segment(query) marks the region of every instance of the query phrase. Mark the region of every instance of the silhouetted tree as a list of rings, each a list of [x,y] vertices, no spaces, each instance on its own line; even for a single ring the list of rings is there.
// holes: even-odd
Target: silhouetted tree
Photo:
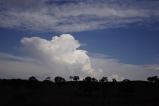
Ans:
[[[98,80],[97,79],[93,77],[91,80],[93,81],[91,82],[98,82]]]
[[[81,88],[82,90],[83,88],[83,92],[84,91],[86,96],[91,96],[93,91],[97,90],[99,88],[97,83],[94,82],[98,82],[98,80],[89,76],[88,76],[83,79],[84,83],[82,83]]]
[[[114,78],[113,77],[112,82],[116,82],[118,81]]]
[[[159,82],[159,78],[156,76],[151,76],[153,77],[148,77],[147,80],[154,83],[157,82]]]
[[[77,81],[79,80],[79,76],[70,76],[70,78],[69,76],[70,80]]]
[[[100,79],[100,82],[108,82],[108,78],[106,77],[102,77],[102,79]]]
[[[98,80],[97,79],[93,77],[93,78],[89,76],[88,76],[84,78],[83,81],[88,82],[98,82]]]
[[[71,76],[69,78],[70,80],[74,80],[72,79],[75,77]]]
[[[32,76],[31,77],[30,76],[28,80],[31,81],[39,81],[35,78],[37,77]]]
[[[59,76],[57,76],[57,78],[56,76],[54,80],[55,82],[56,83],[61,83],[65,82],[65,79]]]
[[[83,81],[88,82],[92,82],[92,78],[88,76],[86,77],[85,78]]]
[[[128,79],[124,79],[123,82],[130,82],[130,80]]]
[[[73,79],[74,81],[78,81],[79,80],[79,76],[74,76]]]

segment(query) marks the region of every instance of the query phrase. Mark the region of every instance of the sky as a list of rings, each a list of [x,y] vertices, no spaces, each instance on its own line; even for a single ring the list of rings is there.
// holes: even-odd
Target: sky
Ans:
[[[107,76],[110,80],[115,77],[118,80],[128,79],[133,80],[146,80],[147,77],[156,75],[159,76],[159,26],[159,1],[155,0],[0,0],[0,78],[19,78],[26,79],[30,76],[35,76],[39,79],[44,79],[49,76],[50,77],[61,76],[67,79],[72,75],[78,75],[81,79],[87,76],[91,76],[99,79],[103,76]]]

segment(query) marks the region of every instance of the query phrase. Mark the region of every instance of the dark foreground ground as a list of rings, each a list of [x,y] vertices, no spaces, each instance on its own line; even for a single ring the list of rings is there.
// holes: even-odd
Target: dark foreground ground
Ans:
[[[46,105],[57,106],[159,106],[159,84],[155,83],[145,82],[141,81],[121,82],[108,82],[104,83],[92,82],[67,82],[61,83],[45,82],[41,82],[22,80],[0,80],[0,106],[9,105],[22,105],[20,106],[33,104],[36,105],[41,105],[48,106]]]

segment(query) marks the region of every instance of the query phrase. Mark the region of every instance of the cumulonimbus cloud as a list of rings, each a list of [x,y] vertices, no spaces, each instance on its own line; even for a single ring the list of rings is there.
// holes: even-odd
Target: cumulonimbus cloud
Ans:
[[[24,37],[21,41],[25,49],[28,52],[37,60],[43,64],[47,65],[51,70],[52,68],[52,74],[57,75],[67,76],[72,75],[79,75],[82,77],[89,75],[94,76],[96,75],[96,73],[94,69],[92,68],[89,56],[87,55],[87,51],[79,49],[80,45],[80,43],[76,40],[75,40],[73,36],[69,34],[61,34],[63,35],[53,37],[52,40],[48,40],[37,37],[25,38]]]

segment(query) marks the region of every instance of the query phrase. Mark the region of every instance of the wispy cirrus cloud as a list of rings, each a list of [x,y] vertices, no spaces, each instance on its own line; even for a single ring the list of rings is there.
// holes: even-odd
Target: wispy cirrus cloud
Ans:
[[[1,1],[0,2],[1,7],[0,10],[0,27],[10,28],[14,28],[30,30],[40,31],[44,31],[67,32],[77,32],[91,30],[100,29],[113,28],[117,27],[126,26],[133,23],[136,23],[151,24],[151,21],[157,21],[158,23],[159,16],[158,12],[159,10],[159,6],[158,8],[159,2],[157,1],[150,1],[144,0],[140,1],[128,0],[130,1],[125,0],[121,1],[113,0],[107,0],[109,1],[103,0],[98,1],[94,0],[64,0],[60,1],[54,0],[37,0],[30,0],[26,2],[25,1],[17,0],[10,1],[8,0],[3,0]]]

